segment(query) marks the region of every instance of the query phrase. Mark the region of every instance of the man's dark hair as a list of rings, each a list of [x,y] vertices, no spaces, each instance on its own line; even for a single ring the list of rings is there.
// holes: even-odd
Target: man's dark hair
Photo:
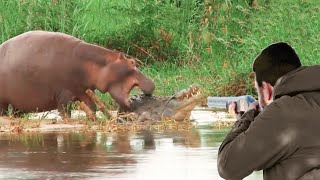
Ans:
[[[280,77],[289,72],[301,66],[301,64],[300,60],[298,56],[292,47],[286,43],[282,42],[278,42],[280,43],[275,43],[270,45],[263,50],[257,57],[254,61],[253,64],[253,71],[255,72],[257,84],[261,87],[262,85],[262,81],[269,83],[273,86],[274,86],[276,82]]]

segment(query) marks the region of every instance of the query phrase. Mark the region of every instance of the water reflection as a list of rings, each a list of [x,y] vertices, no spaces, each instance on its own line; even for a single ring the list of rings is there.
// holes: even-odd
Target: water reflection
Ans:
[[[146,130],[137,133],[127,132],[110,133],[92,132],[83,133],[75,132],[29,133],[18,135],[14,135],[0,134],[0,178],[5,179],[19,178],[32,179],[41,179],[45,178],[54,179],[78,178],[85,179],[173,179],[220,179],[217,172],[216,165],[216,158],[218,148],[225,135],[225,131],[217,131],[210,129],[197,129],[188,131],[186,130],[176,131],[154,132]],[[261,174],[254,174],[254,178],[258,176]]]

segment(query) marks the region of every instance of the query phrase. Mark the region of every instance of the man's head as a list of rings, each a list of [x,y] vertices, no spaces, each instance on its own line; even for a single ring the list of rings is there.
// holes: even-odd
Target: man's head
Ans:
[[[272,96],[274,86],[278,79],[287,73],[301,66],[300,60],[298,56],[292,47],[286,43],[282,42],[278,42],[270,45],[263,50],[256,58],[253,63],[253,70],[255,74],[255,86],[258,93],[258,97],[260,106],[263,107],[267,105],[273,101]]]

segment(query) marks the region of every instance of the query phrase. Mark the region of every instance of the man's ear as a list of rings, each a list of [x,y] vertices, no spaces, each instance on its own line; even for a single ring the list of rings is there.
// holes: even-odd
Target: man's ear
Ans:
[[[272,99],[273,89],[273,88],[270,83],[268,83],[264,81],[263,80],[262,84],[265,98],[268,100],[271,100]]]

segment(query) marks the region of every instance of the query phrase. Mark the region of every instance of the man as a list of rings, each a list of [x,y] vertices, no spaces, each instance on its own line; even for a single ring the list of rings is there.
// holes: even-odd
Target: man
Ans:
[[[299,58],[295,51],[286,43],[281,42],[270,45],[266,48],[258,55],[253,64],[253,70],[255,74],[255,85],[258,95],[259,105],[263,109],[260,113],[255,106],[242,115],[236,122],[227,136],[220,146],[218,154],[218,170],[221,177],[225,179],[242,179],[250,174],[254,171],[263,170],[263,176],[265,180],[317,179],[320,179],[320,141],[320,66],[302,66]],[[228,112],[235,115],[235,103]]]

